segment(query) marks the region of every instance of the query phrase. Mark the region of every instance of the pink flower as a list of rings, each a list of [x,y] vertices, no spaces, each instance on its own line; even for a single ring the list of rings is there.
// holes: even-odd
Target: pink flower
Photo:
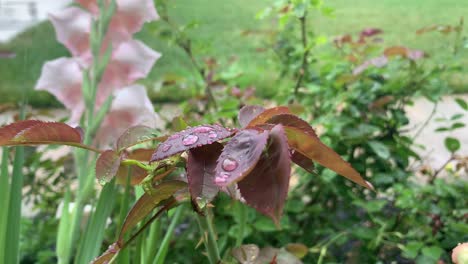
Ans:
[[[113,43],[125,41],[131,38],[133,34],[141,30],[144,23],[159,19],[159,15],[158,15],[152,0],[116,0],[117,5],[117,9],[110,23],[109,31],[113,33],[109,36]],[[96,0],[76,0],[76,2],[80,4],[95,16],[100,12]]]
[[[102,125],[97,134],[96,137],[97,144],[101,146],[109,146],[114,143],[117,138],[130,127],[137,125],[145,125],[151,127],[159,127],[161,124],[161,119],[155,112],[144,87],[140,85],[134,85],[125,88],[117,92],[113,101],[109,112],[103,121]]]
[[[96,97],[96,107],[101,106],[110,95],[115,91],[131,84],[138,79],[146,77],[156,61],[162,55],[152,50],[139,41],[132,40],[121,44],[114,52],[110,62],[99,85]],[[72,111],[70,122],[77,124],[84,110],[84,103],[81,88],[83,73],[83,63],[77,59],[67,58],[60,58],[44,64],[40,78],[36,85],[36,90],[46,90],[55,96],[68,109]]]
[[[50,12],[49,17],[55,29],[58,41],[64,45],[69,50],[73,56],[90,57],[89,48],[89,42],[91,23],[91,15],[79,8],[75,7],[70,7],[51,14]]]
[[[148,75],[156,60],[160,58],[161,54],[151,49],[139,41],[133,40],[121,44],[113,51],[112,58],[104,74],[97,98],[97,103],[99,104],[105,101],[112,91],[131,84],[137,80],[145,77]]]
[[[83,76],[83,72],[81,66],[76,59],[70,58],[61,58],[46,62],[43,66],[40,78],[36,84],[35,90],[45,90],[52,94],[68,109],[72,110],[71,119],[75,122],[79,121],[81,115],[84,109],[84,102],[81,87]]]

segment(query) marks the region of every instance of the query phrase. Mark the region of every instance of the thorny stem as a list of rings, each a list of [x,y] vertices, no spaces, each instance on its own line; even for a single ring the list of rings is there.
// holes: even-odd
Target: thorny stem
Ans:
[[[305,15],[299,18],[301,27],[301,36],[303,48],[303,52],[302,63],[301,68],[299,69],[297,82],[294,88],[294,97],[296,98],[298,94],[299,89],[302,84],[303,79],[305,74],[307,74],[307,61],[309,53],[308,43],[307,36],[307,32],[306,23],[307,25],[306,16],[308,14],[303,14]]]
[[[412,141],[414,141],[420,134],[423,130],[428,124],[433,117],[436,112],[438,104],[439,103],[435,103],[431,112],[427,119],[425,121],[412,138]]]
[[[209,208],[205,208],[205,216],[196,215],[200,230],[202,234],[203,238],[203,242],[207,251],[208,257],[211,264],[216,264],[220,263],[220,255],[216,239],[216,235],[214,231],[210,217],[210,213],[208,209]]]
[[[451,161],[455,160],[455,156],[453,155],[451,155],[449,159],[438,169],[436,170],[430,178],[428,183],[432,185],[437,177],[440,173]]]

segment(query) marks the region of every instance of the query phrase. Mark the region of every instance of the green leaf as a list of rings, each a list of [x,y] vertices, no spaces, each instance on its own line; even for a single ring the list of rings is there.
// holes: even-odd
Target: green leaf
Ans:
[[[448,138],[445,138],[445,146],[447,149],[448,150],[453,153],[460,149],[461,145],[460,141],[458,139],[450,137],[446,137]]]
[[[8,148],[2,148],[2,157],[0,167],[0,207],[2,211],[0,215],[0,262],[4,260],[5,251],[3,250],[6,248],[5,243],[6,239],[5,235],[8,227],[8,210],[10,190],[10,186],[8,169],[9,163],[9,154],[10,152]]]
[[[390,156],[390,152],[387,146],[384,144],[378,141],[369,141],[368,143],[371,148],[380,158],[384,159],[388,159]]]
[[[403,251],[403,256],[408,258],[412,259],[416,258],[418,254],[420,249],[423,247],[424,243],[415,241],[411,241],[404,246]]]
[[[466,124],[462,123],[457,122],[457,123],[452,124],[451,130],[453,130],[465,127],[465,125]]]
[[[422,248],[422,253],[423,255],[428,257],[434,260],[439,260],[439,259],[444,251],[443,249],[437,246],[432,246],[430,247],[426,247]]]
[[[460,113],[452,115],[450,119],[453,121],[456,120],[460,119],[464,117],[464,114]]]
[[[468,104],[464,99],[460,98],[456,98],[455,100],[458,105],[463,109],[468,111]]]

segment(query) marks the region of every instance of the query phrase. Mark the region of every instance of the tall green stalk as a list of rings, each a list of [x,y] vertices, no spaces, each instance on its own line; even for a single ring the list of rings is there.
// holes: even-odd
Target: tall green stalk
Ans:
[[[174,230],[178,223],[181,217],[183,211],[185,207],[184,206],[180,206],[176,208],[169,227],[165,235],[157,253],[155,258],[154,259],[153,264],[164,264],[168,252],[169,246],[169,244],[173,236]]]
[[[202,233],[203,239],[204,244],[207,251],[208,257],[211,264],[216,264],[220,262],[220,255],[217,243],[216,235],[210,218],[210,212],[207,207],[205,210],[205,216],[201,216],[197,214],[197,219],[201,233]]]
[[[8,207],[7,226],[5,240],[9,243],[5,243],[4,252],[4,263],[14,264],[19,263],[20,250],[19,252],[20,239],[21,213],[22,203],[22,190],[24,182],[24,176],[22,171],[24,163],[24,147],[16,147],[15,152],[12,176],[10,187],[9,196]],[[23,104],[20,110],[20,119],[24,119],[25,115],[25,105]]]
[[[102,0],[98,0],[100,13],[97,19],[92,22],[90,38],[90,45],[93,57],[90,69],[83,74],[83,84],[82,88],[86,109],[85,116],[80,125],[85,128],[84,144],[91,144],[93,140],[93,136],[99,127],[111,104],[112,98],[109,98],[96,114],[95,104],[97,89],[111,56],[111,47],[107,47],[106,52],[101,56],[101,52],[107,30],[111,19],[116,9],[116,4],[114,0],[107,4]],[[75,150],[75,166],[78,178],[78,184],[79,188],[76,196],[74,209],[72,214],[71,229],[71,235],[58,234],[58,237],[67,237],[70,239],[57,240],[57,246],[71,251],[72,245],[76,244],[80,236],[80,229],[85,203],[94,191],[94,167],[91,160],[95,160],[95,157],[90,157],[88,151],[79,150]],[[77,255],[76,259],[80,260],[85,259],[89,256],[90,252],[94,252],[100,248],[99,234],[90,232],[85,232],[86,238],[82,238],[81,241],[92,241],[93,249],[79,251],[81,255]],[[98,219],[88,224],[102,226],[103,219]],[[72,252],[62,252],[64,256],[72,256]],[[96,229],[90,226],[89,229]],[[70,232],[68,229],[64,232]],[[101,195],[106,192],[102,191]],[[68,262],[68,260],[63,261]]]
[[[2,214],[0,214],[0,263],[4,263],[5,253],[4,248],[5,250],[6,233],[7,227],[9,199],[10,191],[10,187],[8,171],[9,159],[9,148],[2,148],[2,157],[0,167],[0,207],[2,211]]]

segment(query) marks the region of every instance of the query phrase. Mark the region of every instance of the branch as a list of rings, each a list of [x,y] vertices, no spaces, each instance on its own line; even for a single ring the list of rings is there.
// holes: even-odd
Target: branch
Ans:
[[[306,18],[306,14],[303,14],[305,15],[300,18],[299,18],[301,26],[301,35],[302,43],[304,51],[302,59],[302,65],[300,69],[299,68],[298,76],[299,74],[294,90],[294,97],[297,97],[299,88],[301,86],[303,79],[304,74],[306,74],[307,70],[307,60],[309,53],[306,24],[307,24]]]

